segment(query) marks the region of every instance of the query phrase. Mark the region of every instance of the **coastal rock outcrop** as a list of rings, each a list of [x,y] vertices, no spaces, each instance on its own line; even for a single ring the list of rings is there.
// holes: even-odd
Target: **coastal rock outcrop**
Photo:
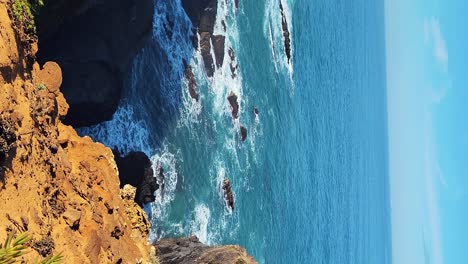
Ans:
[[[219,35],[213,35],[217,12],[217,4],[218,0],[183,0],[182,3],[185,10],[192,22],[193,28],[193,37],[192,41],[195,48],[198,48],[198,41],[200,44],[200,50],[203,60],[207,76],[211,77],[214,75],[215,67],[219,68],[222,66],[224,58],[225,36]],[[216,62],[213,59],[211,52],[212,47]],[[197,38],[197,32],[200,37],[199,41]],[[211,43],[213,43],[213,48],[211,44]]]
[[[163,239],[155,243],[157,255],[159,258],[161,264],[239,264],[252,264],[257,263],[244,249],[238,246],[231,245],[225,246],[207,246],[201,243],[195,235],[189,238],[169,239]]]
[[[135,202],[141,206],[147,203],[153,202],[155,199],[154,193],[159,187],[153,174],[151,162],[144,152],[130,152],[126,157],[120,157],[118,153],[114,152],[116,163],[119,171],[120,183],[120,187],[123,188],[127,184],[136,187]]]
[[[74,1],[50,0],[45,6],[39,21],[39,42],[40,48],[38,58],[40,62],[55,61],[59,64],[63,72],[63,83],[61,89],[70,106],[69,113],[63,122],[77,127],[93,125],[111,119],[119,103],[128,68],[133,58],[144,45],[151,35],[154,10],[154,0],[141,0],[137,1],[129,0]],[[62,12],[62,19],[55,18],[56,12]]]

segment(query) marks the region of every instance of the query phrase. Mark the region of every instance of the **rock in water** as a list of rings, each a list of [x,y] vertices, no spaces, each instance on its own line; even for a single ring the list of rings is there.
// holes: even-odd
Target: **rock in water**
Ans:
[[[228,207],[234,210],[234,197],[229,179],[224,179],[222,188],[224,192],[224,198]]]
[[[214,27],[216,20],[218,0],[182,0],[182,4],[187,14],[191,20],[194,28],[191,30],[195,33],[192,41],[195,48],[198,46],[197,31],[200,38],[200,50],[205,67],[205,71],[208,77],[212,77],[214,74],[214,62],[211,53],[211,42],[215,46],[214,51],[216,59],[216,65],[222,65],[222,57],[224,57],[224,39],[217,36],[213,36]]]
[[[285,53],[287,57],[289,64],[291,57],[291,44],[290,33],[288,28],[288,24],[284,10],[281,0],[280,1],[280,7],[282,22],[282,28],[283,32],[284,42]]]
[[[164,198],[165,188],[165,179],[164,170],[161,166],[159,169],[158,177],[159,175],[161,186],[161,197]]]
[[[185,71],[185,77],[188,85],[189,91],[189,95],[198,102],[199,98],[199,95],[197,91],[197,84],[193,71],[192,67],[189,65],[187,65]]]
[[[162,239],[155,243],[157,255],[161,264],[204,264],[208,263],[213,264],[252,264],[257,263],[243,248],[234,245],[222,246],[207,246],[201,243],[195,235],[189,238],[167,239]]]
[[[135,202],[141,206],[147,203],[153,202],[155,199],[154,193],[159,187],[153,174],[153,172],[149,158],[142,152],[130,152],[127,156],[121,157],[116,153],[114,154],[118,169],[119,169],[120,187],[123,188],[127,183],[137,188],[135,199]]]
[[[214,35],[212,38],[214,52],[215,56],[216,64],[217,68],[218,68],[222,67],[224,59],[224,54],[225,40],[225,36],[219,35]]]
[[[231,76],[233,80],[237,75],[236,72],[238,66],[237,65],[235,62],[235,58],[236,59],[234,51],[232,47],[230,47],[228,51],[228,55],[229,55],[231,61],[230,64]]]
[[[238,114],[239,108],[238,99],[237,95],[233,92],[231,91],[228,97],[227,98],[231,106],[232,112],[232,116],[235,120],[236,119],[238,118]]]
[[[240,132],[241,140],[244,141],[246,140],[247,136],[247,129],[243,126],[241,124],[240,128]]]

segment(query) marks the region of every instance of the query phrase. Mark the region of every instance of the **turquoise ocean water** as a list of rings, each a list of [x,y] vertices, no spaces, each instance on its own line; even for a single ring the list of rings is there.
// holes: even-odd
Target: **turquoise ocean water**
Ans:
[[[383,0],[332,0],[282,0],[292,36],[293,56],[290,64],[284,55],[279,0],[241,1],[240,9],[236,11],[231,1],[219,1],[216,33],[227,35],[225,62],[212,79],[205,76],[199,53],[193,51],[190,40],[190,23],[178,0],[156,1],[153,38],[135,60],[126,88],[123,101],[112,121],[79,131],[123,151],[142,150],[151,157],[155,172],[162,166],[166,173],[166,192],[157,191],[157,201],[145,207],[153,222],[152,239],[196,234],[203,242],[210,244],[240,243],[261,263],[391,263],[391,243],[388,174]],[[184,60],[193,67],[201,97],[198,103],[190,99],[183,75]],[[231,180],[237,206],[233,212],[225,208],[221,184],[225,176]],[[231,90],[240,96],[240,121],[232,121],[227,96]],[[227,51],[231,46],[235,52],[239,69],[237,78],[232,79]],[[239,124],[247,126],[249,136],[245,142],[239,141]],[[224,17],[227,23],[227,32],[223,33],[221,21]],[[254,106],[260,110],[259,117],[253,114]],[[170,35],[164,29],[172,25]]]

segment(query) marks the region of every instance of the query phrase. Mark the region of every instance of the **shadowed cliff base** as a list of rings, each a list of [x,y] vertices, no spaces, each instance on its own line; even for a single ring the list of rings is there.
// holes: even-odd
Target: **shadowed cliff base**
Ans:
[[[131,0],[104,0],[98,1],[84,0],[76,1],[49,0],[41,10],[38,27],[40,48],[37,59],[42,63],[50,60],[55,61],[61,66],[63,73],[62,91],[70,106],[70,111],[63,122],[78,127],[94,125],[111,119],[119,104],[124,84],[131,61],[151,36],[154,11],[154,0],[135,1]]]

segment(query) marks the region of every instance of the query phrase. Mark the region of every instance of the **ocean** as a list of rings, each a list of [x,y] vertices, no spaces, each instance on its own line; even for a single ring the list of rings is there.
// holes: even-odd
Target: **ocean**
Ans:
[[[281,0],[291,34],[292,58],[289,63],[284,52],[279,0],[240,1],[240,8],[236,11],[232,1],[219,1],[215,34],[226,35],[225,62],[210,79],[206,76],[200,53],[193,50],[190,38],[191,23],[178,0],[156,1],[153,38],[135,59],[127,81],[122,102],[112,120],[93,127],[80,129],[80,133],[124,152],[143,151],[151,158],[155,173],[162,167],[166,175],[165,191],[156,191],[156,201],[145,207],[153,225],[150,239],[196,235],[206,244],[240,244],[261,263],[391,263],[391,237],[389,197],[384,22],[383,0]],[[191,99],[184,76],[184,61],[192,66],[200,95],[199,103]],[[235,210],[227,209],[223,198],[222,183],[225,177],[231,181],[235,199]],[[233,120],[227,97],[232,90],[239,96],[239,120]],[[237,78],[232,78],[227,50],[231,47],[236,52]],[[248,129],[247,141],[241,142],[238,131],[241,124]],[[228,28],[225,34],[221,23],[224,18]],[[254,106],[260,111],[257,117],[253,112]]]

